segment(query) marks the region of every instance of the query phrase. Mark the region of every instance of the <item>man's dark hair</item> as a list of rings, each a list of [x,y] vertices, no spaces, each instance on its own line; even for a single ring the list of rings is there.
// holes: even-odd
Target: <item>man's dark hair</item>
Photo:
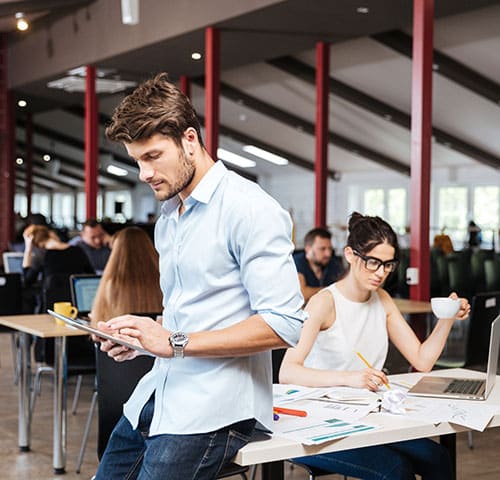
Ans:
[[[82,230],[85,226],[86,227],[94,228],[100,225],[100,221],[99,223],[96,219],[87,219],[82,225]]]
[[[203,146],[200,124],[195,111],[190,101],[174,84],[170,83],[166,73],[161,73],[146,81],[137,87],[131,94],[124,98],[115,110],[110,123],[106,130],[106,136],[113,141],[128,143],[140,140],[145,140],[156,134],[162,134],[174,140],[176,144],[180,146],[183,135],[187,128],[192,127],[197,131],[199,143]]]
[[[307,232],[307,233],[304,238],[304,245],[308,246],[313,244],[316,237],[324,238],[327,239],[331,240],[332,236],[330,232],[326,229],[324,228],[315,228]]]

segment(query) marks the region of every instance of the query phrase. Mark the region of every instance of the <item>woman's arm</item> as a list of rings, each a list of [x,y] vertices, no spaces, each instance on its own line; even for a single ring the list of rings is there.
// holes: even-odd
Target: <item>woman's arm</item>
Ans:
[[[330,327],[335,320],[335,307],[332,295],[328,292],[322,291],[311,298],[305,309],[309,313],[309,317],[304,324],[299,342],[296,347],[287,350],[282,363],[279,376],[280,383],[288,383],[314,387],[327,387],[339,385],[366,388],[376,391],[380,385],[388,381],[383,372],[373,369],[366,369],[359,371],[346,371],[324,370],[304,367],[304,362],[317,338],[319,332]]]
[[[389,294],[383,290],[378,290],[387,313],[388,320],[387,323],[389,338],[413,367],[419,371],[427,372],[431,370],[439,357],[445,345],[447,338],[455,320],[463,320],[468,317],[470,310],[470,305],[466,299],[461,298],[461,306],[456,318],[446,319],[439,319],[432,332],[423,343],[420,341],[401,314]],[[452,293],[450,298],[458,298],[456,294]]]

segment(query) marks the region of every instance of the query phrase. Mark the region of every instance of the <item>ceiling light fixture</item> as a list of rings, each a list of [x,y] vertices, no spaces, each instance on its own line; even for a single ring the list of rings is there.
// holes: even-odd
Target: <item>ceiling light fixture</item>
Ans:
[[[17,157],[16,160],[16,164],[18,165],[22,165],[24,162],[23,158],[19,157]]]
[[[108,173],[109,173],[116,176],[120,176],[122,177],[127,175],[128,173],[129,172],[125,169],[118,167],[114,165],[108,165],[106,169]]]
[[[365,14],[369,13],[369,8],[365,6],[359,6],[361,7],[357,7],[356,11],[361,14]]]
[[[28,20],[27,20],[22,12],[18,12],[15,14],[16,22],[16,28],[20,31],[24,31],[28,30],[29,26]]]
[[[243,168],[251,168],[256,166],[256,162],[222,148],[218,148],[217,153],[218,158],[222,160],[230,163],[236,166]]]
[[[287,159],[281,156],[277,155],[255,146],[251,145],[247,145],[243,147],[243,151],[249,153],[265,160],[276,165],[284,166],[289,163]]]
[[[27,105],[27,104],[26,100],[22,99],[20,99],[19,101],[18,99],[17,105],[22,108],[26,107]]]
[[[49,162],[51,160],[51,156],[48,154],[44,154],[43,157],[42,157],[45,162]]]
[[[194,52],[191,54],[191,58],[194,60],[200,60],[202,57],[201,53],[197,52]]]

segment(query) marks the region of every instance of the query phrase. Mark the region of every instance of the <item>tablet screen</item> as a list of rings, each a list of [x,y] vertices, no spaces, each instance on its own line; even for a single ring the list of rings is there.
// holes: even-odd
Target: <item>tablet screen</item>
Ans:
[[[77,319],[73,319],[48,309],[47,311],[50,315],[59,319],[66,323],[68,325],[77,328],[86,332],[111,341],[115,343],[137,351],[145,355],[154,356],[152,353],[138,346],[128,342],[125,340],[114,336],[99,330],[93,327],[87,322],[83,320]]]

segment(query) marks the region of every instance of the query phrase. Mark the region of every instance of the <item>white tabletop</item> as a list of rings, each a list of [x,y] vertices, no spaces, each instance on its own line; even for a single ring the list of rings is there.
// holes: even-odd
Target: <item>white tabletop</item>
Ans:
[[[242,465],[249,465],[287,459],[300,456],[344,450],[404,440],[427,437],[459,432],[468,429],[445,421],[437,425],[411,419],[402,415],[370,414],[366,419],[367,423],[379,426],[378,428],[316,446],[306,446],[290,440],[276,437],[261,441],[251,442],[239,451],[235,458],[236,463]],[[484,373],[461,369],[450,369],[432,372],[433,375],[453,376],[471,378],[484,378]],[[480,403],[500,406],[500,377],[498,375],[496,384],[486,401]],[[424,374],[418,373],[390,376],[393,381],[402,380],[413,385]],[[500,426],[500,407],[499,411],[489,423],[488,428]]]

